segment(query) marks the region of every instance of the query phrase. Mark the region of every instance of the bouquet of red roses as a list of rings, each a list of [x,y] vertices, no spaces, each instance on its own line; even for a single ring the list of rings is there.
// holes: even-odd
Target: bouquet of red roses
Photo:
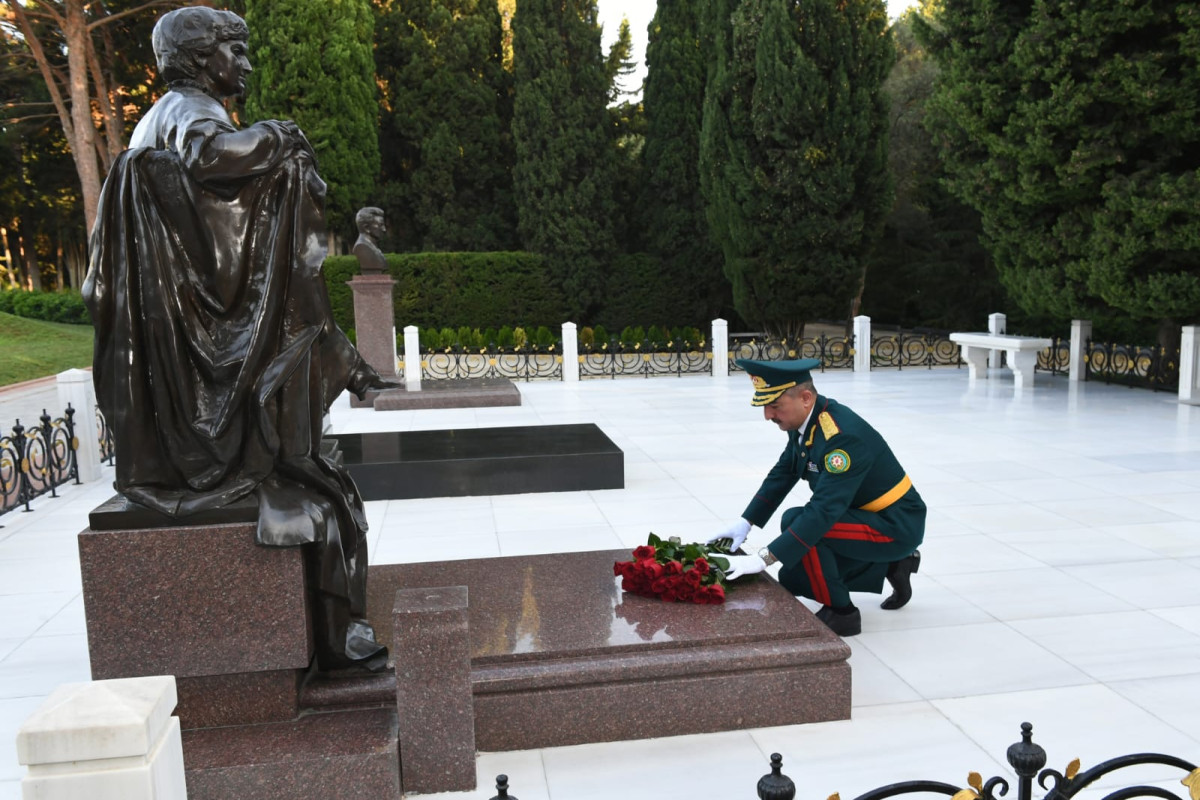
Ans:
[[[631,561],[615,562],[613,574],[622,577],[622,589],[631,593],[672,602],[690,602],[700,604],[722,604],[725,599],[725,571],[729,569],[729,561],[722,556],[729,555],[729,550],[718,544],[682,544],[678,537],[672,537],[665,541],[650,532],[647,544],[634,549]]]

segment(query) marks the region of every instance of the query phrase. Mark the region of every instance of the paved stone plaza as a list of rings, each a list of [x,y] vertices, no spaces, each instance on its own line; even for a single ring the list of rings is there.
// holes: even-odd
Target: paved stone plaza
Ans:
[[[851,721],[479,755],[479,790],[446,797],[489,798],[496,773],[507,773],[512,793],[524,800],[751,798],[772,752],[780,752],[803,800],[821,800],[838,791],[845,800],[884,783],[927,778],[965,785],[967,772],[1008,776],[1004,754],[1026,720],[1059,771],[1077,756],[1086,767],[1119,754],[1156,750],[1200,762],[1200,407],[1180,406],[1173,395],[1037,375],[1035,388],[1015,393],[1011,372],[969,386],[965,369],[817,374],[817,389],[854,408],[884,434],[931,510],[913,602],[901,611],[882,612],[874,595],[855,596],[863,612],[863,634],[852,639],[853,715]],[[624,452],[626,489],[605,491],[369,502],[371,561],[376,564],[622,548],[644,543],[647,532],[700,540],[737,517],[784,445],[784,436],[749,405],[750,381],[741,374],[728,378],[693,377],[520,383],[520,407],[376,412],[339,400],[331,415],[334,433],[595,422]],[[91,509],[112,495],[109,469],[103,482],[64,488],[61,499],[40,498],[33,513],[9,512],[0,523],[0,800],[20,798],[15,730],[57,684],[90,679],[76,539]],[[1138,775],[1186,797],[1174,774],[1147,769]],[[10,426],[21,398],[0,395],[0,425]],[[739,708],[715,708],[696,697],[695,714],[739,714]],[[754,532],[749,547],[765,545],[769,534]],[[793,495],[798,505],[808,497],[803,484]]]

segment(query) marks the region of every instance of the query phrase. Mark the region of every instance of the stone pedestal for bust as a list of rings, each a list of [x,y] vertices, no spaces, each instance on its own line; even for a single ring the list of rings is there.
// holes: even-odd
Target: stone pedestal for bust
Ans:
[[[393,298],[395,280],[389,275],[372,275],[356,275],[348,284],[352,289],[354,300],[356,347],[363,359],[384,378],[397,378],[397,356]],[[351,395],[351,407],[372,407],[375,401],[374,395],[370,395],[363,401]]]

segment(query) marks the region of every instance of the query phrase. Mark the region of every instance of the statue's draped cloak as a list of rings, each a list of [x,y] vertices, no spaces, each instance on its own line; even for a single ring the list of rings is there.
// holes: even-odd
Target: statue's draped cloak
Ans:
[[[221,104],[197,89],[171,90],[139,123],[128,150],[119,156],[102,190],[84,295],[95,325],[94,377],[98,402],[115,434],[116,488],[131,499],[176,517],[223,505],[256,491],[259,501],[258,543],[279,546],[318,542],[327,545],[318,565],[320,590],[350,599],[354,616],[365,614],[365,519],[361,498],[345,470],[320,454],[323,414],[349,382],[361,358],[333,321],[320,268],[326,254],[322,183],[306,141],[287,123],[268,121],[237,131]]]

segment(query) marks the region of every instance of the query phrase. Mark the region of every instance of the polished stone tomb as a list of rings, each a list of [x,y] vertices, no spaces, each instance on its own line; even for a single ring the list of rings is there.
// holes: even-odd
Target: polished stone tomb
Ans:
[[[474,747],[489,752],[848,719],[851,707],[850,648],[768,575],[758,575],[736,582],[725,605],[704,606],[665,602],[624,593],[612,573],[612,562],[629,558],[629,551],[598,551],[398,565],[372,565],[367,614],[374,620],[395,612],[395,626],[378,625],[383,638],[422,628],[441,630],[438,652],[410,659],[403,644],[391,640],[397,686],[416,685],[424,696],[441,697],[444,720],[433,706],[415,720],[399,715],[402,761],[438,758],[459,743],[465,687],[460,678],[466,668],[474,720]],[[413,621],[422,604],[438,615],[433,626]],[[456,602],[465,601],[466,626],[450,624]],[[462,787],[421,783],[420,791],[442,791]],[[461,658],[452,644],[456,632],[464,641]]]
[[[521,406],[521,395],[513,381],[507,378],[425,379],[417,389],[405,387],[377,392],[369,392],[364,402],[351,398],[352,405],[356,407],[372,406],[378,411]]]
[[[343,434],[336,437],[348,469],[365,500],[470,496],[624,488],[623,453],[595,424],[578,424],[355,434]]]

